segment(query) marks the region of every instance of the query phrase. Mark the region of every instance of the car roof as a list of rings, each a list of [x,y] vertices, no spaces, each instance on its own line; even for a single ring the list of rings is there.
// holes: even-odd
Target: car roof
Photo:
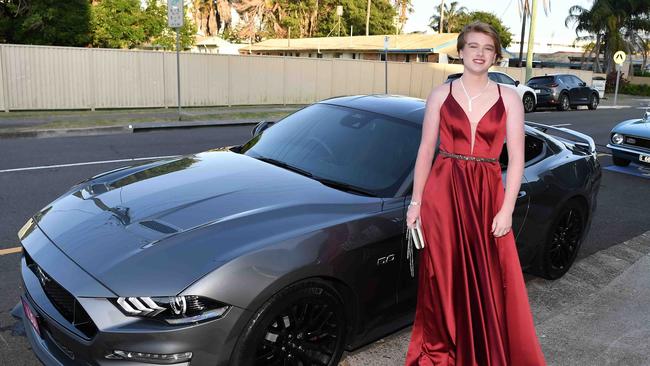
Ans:
[[[424,116],[425,106],[425,100],[411,97],[397,95],[375,94],[369,95],[359,95],[335,97],[321,101],[318,104],[327,104],[341,106],[375,113],[416,123],[421,124]]]

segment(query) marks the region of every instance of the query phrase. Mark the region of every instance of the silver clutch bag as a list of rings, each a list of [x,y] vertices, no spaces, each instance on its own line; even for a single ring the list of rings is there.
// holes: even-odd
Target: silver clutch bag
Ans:
[[[414,247],[417,249],[422,249],[425,245],[424,236],[422,232],[421,223],[419,218],[417,218],[414,227],[407,227],[407,257],[409,261],[410,269],[411,276],[414,277]]]

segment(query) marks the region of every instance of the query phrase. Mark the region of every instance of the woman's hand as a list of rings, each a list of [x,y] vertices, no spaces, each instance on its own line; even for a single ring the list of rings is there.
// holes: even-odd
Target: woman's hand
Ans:
[[[420,205],[412,205],[408,207],[406,222],[408,228],[414,226],[417,219],[420,215]]]
[[[495,237],[500,237],[506,234],[511,230],[512,222],[512,213],[504,210],[500,210],[493,219],[491,231]]]

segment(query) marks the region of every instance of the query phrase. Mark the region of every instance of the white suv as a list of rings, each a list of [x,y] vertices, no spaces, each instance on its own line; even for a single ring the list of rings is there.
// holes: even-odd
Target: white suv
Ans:
[[[508,75],[504,73],[496,71],[490,71],[488,74],[489,78],[493,81],[510,88],[516,91],[521,99],[523,104],[524,110],[527,113],[534,111],[537,104],[537,97],[533,89],[513,79]],[[455,73],[449,75],[446,82],[459,78],[463,73]]]

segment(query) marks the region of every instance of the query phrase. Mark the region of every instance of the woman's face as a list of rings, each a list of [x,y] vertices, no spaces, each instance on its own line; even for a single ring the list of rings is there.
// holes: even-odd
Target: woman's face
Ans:
[[[477,32],[470,32],[464,36],[466,43],[460,51],[460,56],[463,60],[464,67],[470,71],[476,73],[481,73],[485,72],[496,62],[496,48],[491,37],[483,33]]]

